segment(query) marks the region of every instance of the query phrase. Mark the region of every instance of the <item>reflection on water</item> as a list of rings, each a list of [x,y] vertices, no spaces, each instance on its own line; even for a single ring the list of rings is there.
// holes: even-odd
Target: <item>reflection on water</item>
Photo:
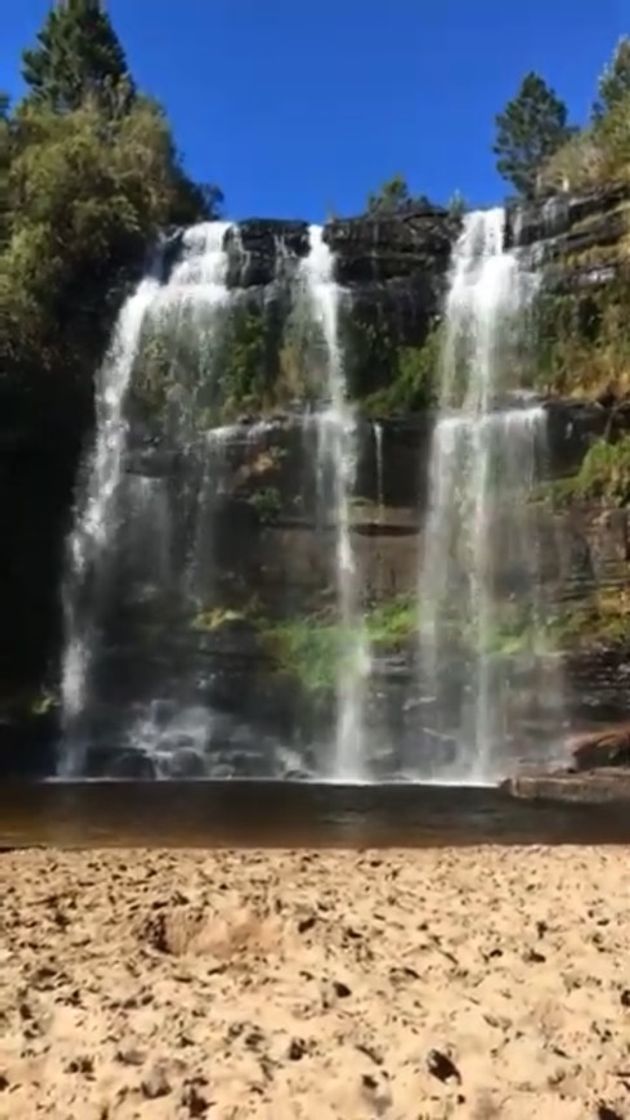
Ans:
[[[354,785],[245,781],[219,782],[55,782],[7,784],[0,788],[0,848],[27,845],[183,847],[247,846],[276,847],[330,846],[335,847],[459,845],[490,842],[504,844],[583,843],[630,843],[630,821],[626,804],[589,805],[518,801],[495,788],[409,785]]]

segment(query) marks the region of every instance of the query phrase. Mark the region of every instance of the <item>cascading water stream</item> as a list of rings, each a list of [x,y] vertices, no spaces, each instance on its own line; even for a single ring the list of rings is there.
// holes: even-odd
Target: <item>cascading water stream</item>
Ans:
[[[94,599],[98,596],[101,562],[106,553],[116,515],[115,509],[128,430],[123,411],[146,314],[159,289],[159,279],[153,273],[142,280],[121,311],[110,350],[99,373],[96,388],[96,441],[84,498],[78,509],[67,552],[67,572],[63,590],[65,642],[62,664],[62,698],[64,745],[61,768],[65,774],[80,771],[83,758],[79,723],[85,706],[87,682],[96,637],[95,630]]]
[[[365,777],[363,707],[365,685],[370,671],[370,661],[359,597],[359,582],[351,535],[350,506],[356,471],[356,426],[354,414],[347,400],[342,354],[338,336],[339,288],[334,279],[334,258],[324,240],[322,227],[310,226],[310,250],[302,265],[302,274],[313,319],[320,327],[324,343],[327,407],[314,415],[317,426],[317,472],[320,491],[324,489],[325,479],[330,477],[336,538],[336,573],[339,614],[342,631],[342,652],[337,684],[337,726],[332,776],[339,779],[354,780]]]
[[[454,252],[446,309],[439,414],[433,438],[429,486],[429,506],[419,592],[420,604],[421,670],[424,684],[436,704],[433,731],[457,743],[450,776],[460,780],[493,781],[510,765],[505,746],[518,734],[511,711],[509,678],[495,647],[507,617],[518,618],[531,634],[533,656],[542,612],[539,547],[527,500],[545,444],[545,410],[514,399],[524,316],[534,288],[533,276],[521,267],[517,254],[503,252],[504,213],[500,209],[468,214]],[[555,688],[554,706],[560,708],[559,688]]]
[[[383,440],[383,424],[375,420],[373,427],[375,450],[376,478],[376,491],[379,523],[383,521],[385,508],[384,485],[384,463]]]
[[[84,493],[78,500],[74,527],[69,538],[63,596],[65,628],[65,642],[62,663],[62,695],[63,737],[59,769],[64,774],[81,774],[87,747],[83,721],[90,704],[90,680],[94,660],[99,644],[99,629],[103,615],[107,570],[120,527],[119,509],[129,429],[126,408],[134,368],[140,353],[144,332],[149,321],[158,322],[164,315],[174,318],[173,334],[187,312],[195,317],[201,310],[206,317],[210,311],[210,324],[216,323],[215,311],[226,303],[228,295],[226,286],[227,258],[224,248],[227,223],[214,222],[190,228],[183,236],[183,254],[165,285],[161,284],[161,260],[146,276],[121,310],[109,352],[98,374],[96,389],[96,437]],[[148,497],[152,488],[143,488]]]

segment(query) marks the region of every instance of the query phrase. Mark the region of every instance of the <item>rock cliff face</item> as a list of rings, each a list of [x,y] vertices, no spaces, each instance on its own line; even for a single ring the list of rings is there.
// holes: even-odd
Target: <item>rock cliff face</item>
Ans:
[[[92,773],[110,769],[107,741],[116,738],[115,710],[163,683],[165,696],[182,676],[196,683],[184,700],[190,706],[209,703],[220,713],[214,730],[217,762],[228,752],[242,773],[260,772],[245,743],[238,763],[238,721],[255,717],[262,741],[306,743],[330,727],[330,707],[323,692],[297,676],[282,649],[284,622],[322,618],[334,598],[333,529],[317,520],[312,455],[299,402],[281,402],[263,420],[247,401],[222,442],[222,474],[212,510],[213,532],[205,544],[194,597],[175,587],[168,573],[184,568],[194,532],[203,465],[152,423],[136,420],[125,464],[130,548],[123,550],[109,578],[120,589],[108,627],[100,721],[103,742],[92,754]],[[356,497],[351,512],[365,612],[398,611],[404,622],[375,646],[374,671],[367,698],[371,720],[396,747],[401,765],[416,752],[419,705],[412,617],[404,614],[416,590],[423,541],[428,455],[435,416],[429,406],[415,411],[362,408],[369,395],[388,388],[399,348],[423,349],[440,314],[451,245],[458,223],[438,209],[379,219],[363,218],[332,221],[325,230],[352,315],[344,319],[351,385],[360,408]],[[563,623],[556,640],[566,662],[569,717],[576,727],[625,715],[630,698],[630,526],[627,506],[617,487],[590,484],[583,470],[595,445],[623,446],[630,433],[630,413],[621,378],[571,384],[570,351],[554,352],[537,387],[548,411],[549,456],[536,507],[536,525]],[[31,433],[14,443],[12,424],[0,432],[0,514],[6,524],[0,597],[2,674],[7,693],[0,736],[0,768],[46,769],[52,765],[51,724],[41,686],[54,688],[59,632],[59,561],[69,517],[80,432],[62,446],[56,433]],[[625,193],[616,189],[593,198],[556,200],[510,213],[507,236],[538,256],[545,273],[542,295],[562,299],[562,315],[570,310],[567,338],[582,338],[581,363],[595,353],[607,328],[608,303],[616,306],[624,273],[619,246],[625,234]],[[293,276],[308,249],[308,227],[302,222],[251,220],[230,231],[229,286],[242,291],[245,308],[261,308],[279,325],[287,312],[286,276]],[[173,518],[168,556],[149,546],[140,566],[130,541],[166,512]],[[181,750],[182,773],[194,773],[194,756]],[[119,756],[120,773],[136,772],[137,761]],[[526,655],[517,666],[521,688],[527,688]],[[192,606],[211,598],[220,606],[209,613]],[[168,726],[170,713],[161,709],[151,718]],[[173,238],[166,262],[176,260],[179,242]],[[598,291],[597,308],[583,306]],[[545,733],[532,727],[532,744]]]

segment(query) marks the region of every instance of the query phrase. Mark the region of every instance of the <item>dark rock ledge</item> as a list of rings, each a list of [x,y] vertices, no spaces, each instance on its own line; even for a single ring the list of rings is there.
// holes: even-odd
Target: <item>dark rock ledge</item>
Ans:
[[[533,801],[561,801],[581,804],[630,803],[630,722],[624,722],[584,733],[573,738],[567,745],[569,763],[566,769],[555,771],[536,770],[509,777],[502,787],[513,797]]]

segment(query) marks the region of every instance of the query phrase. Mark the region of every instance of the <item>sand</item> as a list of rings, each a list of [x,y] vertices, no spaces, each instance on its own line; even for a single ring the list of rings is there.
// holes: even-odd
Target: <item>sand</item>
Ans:
[[[630,1118],[630,851],[619,848],[487,848],[401,852],[14,851],[0,854],[0,1119],[47,1116],[67,1120],[206,1117],[224,1120],[267,1118],[426,1120],[433,1118],[576,1120]]]

